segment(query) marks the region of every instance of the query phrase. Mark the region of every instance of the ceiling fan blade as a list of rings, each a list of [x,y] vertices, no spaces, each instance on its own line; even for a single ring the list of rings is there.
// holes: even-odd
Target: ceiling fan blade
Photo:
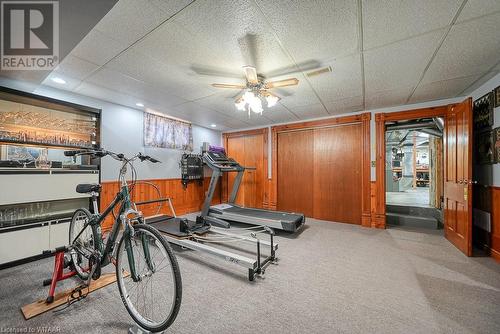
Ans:
[[[256,67],[260,67],[261,64],[258,63],[259,58],[258,51],[258,40],[257,42],[258,37],[256,34],[248,33],[242,37],[238,39],[239,48],[246,65]]]
[[[246,78],[248,83],[253,84],[257,84],[258,82],[257,72],[255,67],[251,66],[244,66],[243,68],[245,72]]]
[[[321,67],[321,63],[316,60],[308,60],[310,61],[305,61],[297,64],[288,66],[273,70],[269,72],[264,73],[264,76],[269,79],[271,79],[275,77],[279,77],[287,75],[293,75],[297,73],[315,70]]]
[[[282,87],[291,86],[297,85],[299,81],[297,78],[289,78],[291,79],[286,79],[277,81],[273,81],[265,83],[265,88],[269,89],[270,88]]]
[[[243,76],[239,73],[234,72],[219,68],[214,67],[195,64],[194,64],[190,66],[190,69],[194,72],[199,75],[207,76],[211,76],[223,78],[234,78],[243,79]]]
[[[268,95],[274,96],[275,97],[279,99],[277,100],[281,100],[281,97],[274,93],[268,90],[261,90],[261,94],[265,96]]]
[[[316,70],[309,72],[306,75],[309,77],[311,77],[326,73],[331,72],[333,70],[331,66],[327,66],[327,67],[320,68]]]
[[[218,88],[236,89],[241,89],[239,90],[246,88],[246,86],[245,85],[231,84],[221,84],[213,83],[212,86]]]

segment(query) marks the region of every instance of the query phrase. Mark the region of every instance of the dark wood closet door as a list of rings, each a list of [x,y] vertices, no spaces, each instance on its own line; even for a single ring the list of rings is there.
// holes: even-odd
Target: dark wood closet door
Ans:
[[[314,130],[314,141],[313,216],[318,219],[355,224],[361,224],[361,144],[361,124],[355,124]]]

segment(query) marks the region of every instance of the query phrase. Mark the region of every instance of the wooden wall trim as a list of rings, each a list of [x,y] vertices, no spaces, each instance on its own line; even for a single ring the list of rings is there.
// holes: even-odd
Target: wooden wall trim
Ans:
[[[448,107],[449,106],[439,106],[435,107],[425,108],[396,112],[384,112],[375,114],[376,149],[376,170],[375,193],[375,209],[372,213],[372,227],[385,228],[386,224],[386,213],[385,190],[385,152],[386,148],[385,141],[385,122],[390,121],[410,120],[412,119],[436,117],[445,117]]]
[[[445,105],[446,106],[440,106],[424,108],[409,110],[394,112],[387,112],[379,113],[375,114],[375,119],[377,119],[377,115],[384,115],[378,117],[383,117],[385,121],[395,121],[416,119],[421,118],[444,117],[449,106]]]
[[[270,208],[276,209],[277,203],[277,172],[278,137],[278,133],[294,130],[313,129],[328,126],[353,124],[354,123],[361,123],[362,129],[362,150],[361,154],[362,158],[361,162],[362,166],[362,218],[361,225],[368,227],[372,226],[371,204],[370,159],[370,128],[371,112],[361,114],[311,121],[281,125],[271,127],[272,161],[271,160],[272,170],[272,175],[269,181],[269,191],[270,197],[269,204]]]
[[[365,113],[361,114],[329,118],[319,120],[302,122],[298,123],[292,123],[281,125],[273,126],[271,131],[281,132],[289,130],[296,130],[301,129],[314,128],[328,126],[339,125],[351,123],[359,123],[366,119],[371,120],[371,113]]]
[[[371,227],[371,154],[370,127],[371,113],[365,113],[361,115],[362,131],[362,169],[361,171],[362,175],[362,180],[361,184],[362,188],[362,220],[361,224],[365,227]]]
[[[262,134],[267,134],[268,132],[268,127],[264,127],[266,128],[262,128],[247,130],[231,132],[225,132],[222,134],[223,138],[223,142],[226,141],[226,138],[236,137],[247,136]]]

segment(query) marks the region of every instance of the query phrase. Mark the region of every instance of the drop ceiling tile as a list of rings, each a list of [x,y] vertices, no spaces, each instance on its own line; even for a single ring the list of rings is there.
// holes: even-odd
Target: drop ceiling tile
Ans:
[[[223,125],[229,128],[234,129],[240,129],[244,128],[249,127],[249,123],[244,122],[239,120],[234,119],[230,119],[226,121],[225,121]]]
[[[309,81],[316,92],[323,101],[328,100],[334,100],[346,97],[361,95],[362,91],[361,60],[359,54],[354,55],[342,58],[332,61],[327,64],[332,67],[333,71],[308,78]]]
[[[256,0],[257,4],[262,10],[284,46],[292,55],[297,62],[326,59],[350,54],[358,50],[358,24],[357,5],[356,1],[345,0],[337,1],[326,0],[308,1],[287,0],[278,2],[271,0]]]
[[[328,115],[325,111],[325,109],[322,104],[312,104],[310,105],[300,106],[298,107],[290,108],[291,111],[301,119],[304,120],[313,118],[324,117]]]
[[[412,92],[414,87],[410,86],[408,87],[403,87],[391,90],[382,91],[374,92],[370,94],[367,94],[365,101],[366,105],[366,109],[373,109],[394,106],[407,104],[405,103]]]
[[[359,111],[363,110],[363,96],[359,95],[359,96],[350,97],[332,101],[333,100],[324,101],[325,106],[326,106],[330,114],[340,114],[352,112]]]
[[[42,83],[44,85],[53,87],[58,89],[67,90],[71,91],[78,87],[81,83],[81,80],[73,78],[55,70],[54,71],[50,73]],[[64,84],[57,83],[52,80],[52,79],[57,78],[63,79],[66,83]]]
[[[230,117],[221,113],[214,111],[194,102],[188,102],[172,108],[177,112],[182,115],[181,118],[182,118],[194,121],[198,120],[208,124],[209,125],[213,123],[218,124],[228,120]]]
[[[486,15],[492,14],[500,10],[500,2],[497,0],[468,0],[457,20],[457,24],[464,21]]]
[[[299,81],[298,85],[275,89],[270,90],[281,98],[280,102],[289,109],[296,107],[321,103],[315,93],[307,82],[304,76],[300,73],[295,76]],[[278,80],[282,80],[282,76],[275,79]]]
[[[449,25],[456,14],[463,0],[419,0],[385,1],[363,0],[362,4],[363,10],[363,46],[365,50],[396,41],[405,39]]]
[[[458,96],[468,87],[477,80],[480,76],[475,74],[474,76],[458,78],[419,85],[412,96],[409,101],[410,103],[414,103],[441,99],[450,98]]]
[[[237,110],[234,104],[235,97],[227,96],[221,93],[217,93],[212,95],[196,100],[197,103],[202,105],[212,110],[218,111],[227,115],[234,116]]]
[[[253,113],[249,116],[248,117],[248,113],[244,112],[247,116],[246,115],[247,119],[246,118],[245,122],[250,124],[251,127],[262,126],[266,126],[272,124],[273,122],[271,119],[266,116],[266,111],[264,111],[263,115]]]
[[[500,12],[498,14],[487,16],[477,20],[469,21],[453,26],[423,79],[425,83],[485,73],[498,62],[500,53]]]
[[[38,84],[42,82],[50,73],[50,71],[0,71],[0,76],[10,79],[27,82],[28,83]]]
[[[252,1],[212,0],[198,1],[179,14],[172,20],[191,35],[196,37],[193,44],[203,50],[210,49],[217,55],[212,59],[208,57],[199,65],[216,66],[222,67],[228,70],[235,71],[246,65],[255,65],[259,73],[264,73],[290,65],[290,59],[284,52],[269,27],[265,19],[260,13]],[[251,37],[251,42],[246,38]]]
[[[166,62],[182,67],[188,73],[195,75],[197,74],[191,70],[191,67],[205,67],[220,68],[223,70],[239,70],[242,74],[241,79],[245,78],[241,69],[242,63],[231,63],[226,60],[221,49],[216,49],[215,45],[208,43],[204,37],[199,35],[194,35],[181,25],[173,21],[163,25],[150,34],[137,44],[134,49],[162,62]]]
[[[106,63],[122,51],[128,47],[128,44],[120,42],[114,39],[109,37],[95,29],[92,29],[89,33],[71,52],[70,54],[79,58],[100,66]]]
[[[75,79],[82,80],[88,76],[99,68],[99,66],[83,59],[81,59],[70,54],[64,58],[62,62],[56,67],[55,71],[63,75],[71,77]]]
[[[178,105],[187,102],[186,100],[158,89],[151,85],[111,69],[106,68],[102,68],[86,80],[87,82],[102,86],[123,93],[129,94],[132,96],[137,97],[137,101],[146,104],[145,101],[150,101],[158,105],[162,105],[164,107],[168,107]]]
[[[441,39],[445,30],[436,31],[410,39],[391,44],[384,47],[366,51],[364,55],[366,92],[368,95],[378,91],[391,90],[399,87],[412,85],[416,86],[423,72],[431,58]]]
[[[280,104],[278,104],[271,108],[269,108],[264,110],[264,115],[274,123],[283,122],[296,121],[300,119],[299,117],[292,113],[283,106]]]
[[[177,66],[161,62],[135,50],[130,49],[123,53],[108,64],[107,67],[125,74],[133,78],[144,82],[170,94],[177,96],[186,100],[193,100],[210,95],[218,91],[208,84],[201,82],[185,71]]]
[[[462,95],[468,95],[470,94],[494,77],[500,72],[500,68],[499,70],[496,70],[489,72],[483,76],[478,79],[478,80],[474,82],[464,90]]]
[[[129,45],[138,40],[181,9],[190,2],[189,0],[167,1],[133,0],[121,0],[113,7],[95,27],[99,31],[116,40]],[[161,8],[157,6],[161,4]]]
[[[127,106],[134,106],[138,99],[128,94],[118,92],[104,87],[98,86],[94,84],[84,82],[73,91],[76,93],[95,98],[110,102]]]

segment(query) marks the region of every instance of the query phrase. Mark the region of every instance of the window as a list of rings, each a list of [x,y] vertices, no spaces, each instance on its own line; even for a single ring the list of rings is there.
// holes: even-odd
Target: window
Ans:
[[[149,147],[167,148],[192,151],[193,144],[192,133],[192,124],[177,120],[148,113],[144,113],[144,146]]]

